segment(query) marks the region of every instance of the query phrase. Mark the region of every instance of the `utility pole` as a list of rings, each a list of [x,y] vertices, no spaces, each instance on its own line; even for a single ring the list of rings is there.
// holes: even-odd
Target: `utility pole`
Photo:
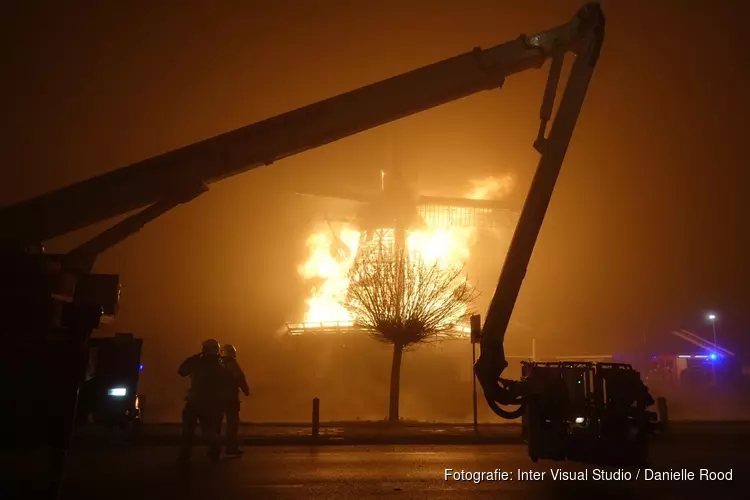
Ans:
[[[716,363],[718,356],[718,348],[715,323],[716,319],[716,315],[712,313],[708,315],[708,319],[710,320],[712,325],[713,339],[714,348],[710,358],[711,359],[712,373],[712,377],[714,385],[718,384],[717,383],[716,370]]]
[[[643,365],[642,369],[646,371],[649,364],[649,357],[647,339],[647,327],[645,324],[642,331],[643,349]]]
[[[478,406],[477,395],[476,376],[474,372],[474,367],[476,363],[476,344],[481,341],[481,317],[477,314],[470,317],[471,325],[472,362],[472,393],[473,415],[473,422],[474,432],[478,434]]]

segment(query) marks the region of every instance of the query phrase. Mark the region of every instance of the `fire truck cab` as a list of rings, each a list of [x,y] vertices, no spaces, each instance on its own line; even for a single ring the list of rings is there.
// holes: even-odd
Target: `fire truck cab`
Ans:
[[[139,429],[142,422],[142,407],[143,397],[138,391],[139,376],[142,369],[141,356],[143,340],[136,338],[131,334],[117,334],[111,337],[89,339],[89,361],[85,379],[80,389],[77,419],[79,424],[86,424],[91,418],[95,424],[111,428],[126,428]]]

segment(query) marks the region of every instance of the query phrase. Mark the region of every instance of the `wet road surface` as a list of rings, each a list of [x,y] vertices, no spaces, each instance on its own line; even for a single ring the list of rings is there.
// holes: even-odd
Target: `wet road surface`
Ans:
[[[714,473],[732,471],[732,479],[723,481],[692,480],[646,481],[645,470],[626,470],[634,475],[630,481],[594,480],[595,468],[566,462],[542,462],[532,465],[522,445],[399,446],[250,447],[240,459],[227,458],[214,465],[198,452],[189,468],[181,468],[176,462],[176,448],[167,446],[140,446],[78,449],[71,457],[64,493],[65,499],[218,499],[351,499],[406,498],[410,499],[569,498],[571,493],[607,495],[607,500],[620,498],[657,499],[723,499],[746,498],[750,467],[744,457],[746,440],[704,438],[655,444],[652,454],[654,471],[686,470],[698,476],[701,468]],[[469,472],[506,471],[510,476],[505,480],[446,480],[446,469]],[[588,471],[588,481],[563,481],[554,479],[550,472],[557,469],[574,472]],[[16,487],[28,486],[3,498],[28,498],[31,494],[28,479],[15,472]],[[518,470],[545,472],[544,478],[519,480]]]

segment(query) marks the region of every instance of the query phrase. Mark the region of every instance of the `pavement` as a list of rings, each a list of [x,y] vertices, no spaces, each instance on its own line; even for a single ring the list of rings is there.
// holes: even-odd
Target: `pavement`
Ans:
[[[320,424],[318,435],[314,437],[311,425],[294,423],[282,424],[243,424],[240,429],[240,441],[246,445],[290,445],[311,444],[321,445],[360,444],[471,444],[476,443],[493,444],[517,443],[521,442],[521,429],[519,424],[481,424],[475,433],[473,425],[441,423],[403,423],[396,426],[389,425],[384,422],[330,422]],[[180,429],[179,424],[145,424],[137,434],[122,432],[109,433],[97,428],[88,428],[79,431],[75,441],[81,444],[90,444],[118,442],[127,442],[133,444],[173,444],[179,441]]]
[[[382,422],[350,421],[321,423],[318,436],[313,436],[311,425],[296,423],[268,423],[242,424],[240,430],[240,441],[245,445],[271,446],[278,445],[349,445],[402,444],[522,444],[520,424],[513,423],[491,424],[480,424],[476,432],[472,424],[446,423],[405,422],[395,426]],[[179,441],[180,425],[169,424],[144,424],[139,433],[119,432],[110,433],[94,427],[79,430],[74,442],[82,446],[107,444],[172,445]],[[750,435],[750,421],[721,422],[672,421],[668,433],[665,437],[686,435],[695,436],[726,435]]]
[[[241,458],[228,459],[212,464],[200,453],[188,468],[177,466],[175,447],[158,445],[99,447],[80,447],[71,453],[62,499],[156,499],[175,498],[180,500],[289,499],[413,499],[417,500],[567,498],[572,494],[607,495],[609,500],[624,498],[651,499],[745,499],[748,485],[748,462],[744,459],[749,437],[720,434],[695,440],[681,439],[656,441],[652,449],[651,471],[686,471],[696,475],[695,479],[658,481],[644,469],[619,469],[619,475],[632,475],[621,481],[616,475],[606,479],[596,479],[597,469],[570,462],[530,462],[523,444],[475,445],[278,446],[248,447]],[[4,493],[0,490],[0,498],[32,498],[40,482],[18,466],[21,462],[17,457],[1,466],[15,484]],[[588,480],[562,481],[552,476],[556,470],[588,473]],[[452,472],[472,474],[484,471],[497,473],[478,481],[453,479]],[[731,473],[730,480],[700,479],[700,470]],[[519,471],[540,473],[537,477],[521,477]],[[618,469],[605,468],[598,470],[616,474]],[[497,470],[508,474],[504,479]]]

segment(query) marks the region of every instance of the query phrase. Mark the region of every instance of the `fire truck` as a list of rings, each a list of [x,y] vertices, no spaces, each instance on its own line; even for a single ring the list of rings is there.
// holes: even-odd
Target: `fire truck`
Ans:
[[[742,379],[742,367],[734,353],[703,338],[687,330],[682,329],[670,332],[675,336],[697,347],[698,352],[674,354],[666,354],[652,355],[645,369],[645,377],[649,384],[662,391],[667,391],[677,389],[684,389],[694,391],[719,385],[728,386],[734,385]]]

